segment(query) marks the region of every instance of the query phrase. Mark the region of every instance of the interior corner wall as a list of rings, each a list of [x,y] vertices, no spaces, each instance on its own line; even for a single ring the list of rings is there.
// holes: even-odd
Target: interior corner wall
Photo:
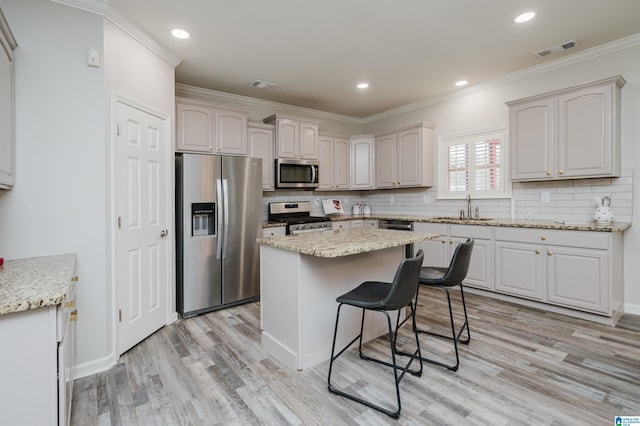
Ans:
[[[105,168],[104,89],[102,68],[89,68],[85,61],[85,48],[103,46],[101,17],[46,0],[2,0],[2,8],[18,44],[15,54],[15,94],[16,180],[12,191],[0,191],[0,254],[8,259],[76,252],[77,256],[77,274],[79,278],[76,297],[78,304],[77,342],[77,362],[82,363],[101,358],[107,354],[106,335],[106,299]]]

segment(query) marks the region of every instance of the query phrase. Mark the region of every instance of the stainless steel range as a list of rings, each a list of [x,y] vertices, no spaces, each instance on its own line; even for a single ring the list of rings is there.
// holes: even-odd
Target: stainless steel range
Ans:
[[[308,201],[303,201],[299,202],[277,202],[269,203],[268,221],[287,223],[287,234],[298,234],[302,233],[327,231],[332,229],[331,219],[323,216],[311,216],[311,203]]]

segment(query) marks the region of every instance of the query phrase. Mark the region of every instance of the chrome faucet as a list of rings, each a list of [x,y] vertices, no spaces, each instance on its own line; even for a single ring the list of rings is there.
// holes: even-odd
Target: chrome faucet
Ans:
[[[469,193],[467,195],[466,201],[467,199],[467,218],[470,219],[472,218],[471,199],[471,197]]]

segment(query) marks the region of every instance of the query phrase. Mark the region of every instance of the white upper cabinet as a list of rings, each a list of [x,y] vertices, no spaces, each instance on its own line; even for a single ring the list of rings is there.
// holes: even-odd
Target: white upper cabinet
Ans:
[[[263,122],[269,124],[274,124],[276,128],[276,158],[282,158],[313,160],[318,159],[318,135],[319,123],[315,122],[286,117],[277,117],[275,114],[264,119]]]
[[[433,186],[435,161],[433,143],[433,125],[425,123],[405,128],[376,138],[376,188],[423,187]]]
[[[367,190],[375,188],[374,171],[374,161],[375,157],[374,138],[372,135],[359,135],[350,137],[350,150],[351,154],[350,163],[350,189],[355,190]]]
[[[246,156],[248,152],[247,133],[247,118],[248,114],[246,111],[220,107],[215,105],[183,99],[176,99],[177,131],[177,151],[196,152]]]
[[[260,123],[255,123],[249,122],[248,127],[249,153],[251,157],[262,158],[262,187],[263,191],[271,191],[275,190],[274,172],[275,172],[274,157],[274,126]]]
[[[15,177],[15,150],[14,127],[14,73],[13,52],[17,46],[16,42],[1,10],[0,11],[0,188],[5,189],[10,189],[14,183]]]
[[[624,79],[620,76],[550,93],[506,103],[510,109],[511,177],[512,181],[529,181],[620,176],[620,143],[619,139],[620,119],[620,92],[625,83]]]
[[[319,169],[319,181],[318,190],[348,190],[350,179],[350,144],[349,139],[324,135],[320,135],[318,139],[319,160],[320,164]]]

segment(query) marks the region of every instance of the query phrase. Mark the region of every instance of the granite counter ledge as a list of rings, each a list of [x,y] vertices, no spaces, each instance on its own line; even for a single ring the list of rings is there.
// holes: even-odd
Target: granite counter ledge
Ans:
[[[454,218],[442,218],[443,215],[435,217],[424,216],[382,214],[373,214],[369,216],[342,214],[330,216],[333,222],[339,221],[358,220],[364,219],[373,220],[399,220],[413,222],[456,224],[480,226],[509,227],[546,229],[569,230],[604,232],[623,232],[631,227],[631,222],[613,222],[609,224],[599,224],[594,221],[572,221],[558,222],[551,220],[536,220],[528,221],[523,219],[519,220],[504,219],[462,220]]]
[[[0,274],[0,315],[29,310],[47,306],[57,305],[64,302],[66,295],[70,288],[76,265],[76,254],[57,255],[4,261],[4,269]]]
[[[321,232],[308,233],[258,239],[259,244],[312,256],[328,258],[334,258],[380,250],[393,247],[397,247],[439,237],[438,235],[418,232],[381,229],[357,229],[344,229]]]

